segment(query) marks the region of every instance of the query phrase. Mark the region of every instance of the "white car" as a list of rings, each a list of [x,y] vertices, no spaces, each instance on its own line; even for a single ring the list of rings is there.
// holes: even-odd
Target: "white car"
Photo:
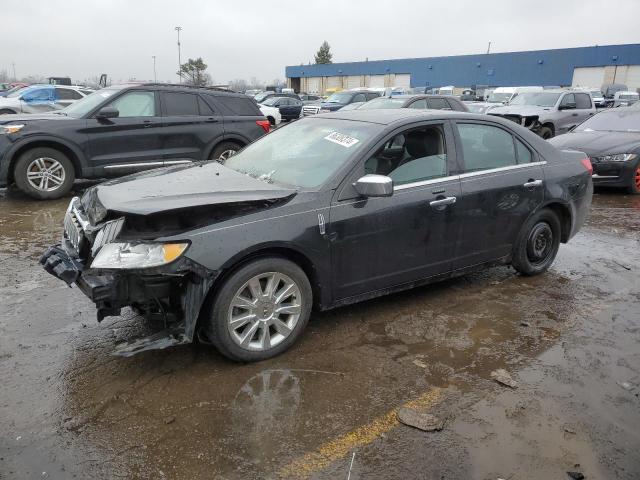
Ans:
[[[280,112],[278,108],[268,106],[260,104],[258,105],[262,113],[269,121],[272,126],[278,126],[281,122],[281,116]]]
[[[42,85],[32,85],[16,91],[4,97],[0,98],[0,114],[40,113],[58,110],[62,109],[92,93],[90,89],[83,87],[44,84]]]

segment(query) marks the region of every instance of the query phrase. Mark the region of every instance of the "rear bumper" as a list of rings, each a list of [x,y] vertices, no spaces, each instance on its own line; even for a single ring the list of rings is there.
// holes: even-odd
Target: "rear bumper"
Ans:
[[[169,343],[166,337],[156,338],[152,341],[147,338],[141,339],[132,346],[127,346],[125,354],[132,354],[142,350],[146,350],[191,342],[194,337],[197,322],[202,305],[217,275],[187,258],[183,258],[165,267],[150,269],[146,271],[124,270],[120,271],[91,269],[81,260],[71,256],[58,244],[47,249],[41,257],[40,262],[46,271],[69,285],[75,284],[96,306],[98,322],[102,321],[106,316],[119,316],[123,307],[131,307],[143,313],[148,319],[160,321],[169,327],[167,335],[172,339]]]

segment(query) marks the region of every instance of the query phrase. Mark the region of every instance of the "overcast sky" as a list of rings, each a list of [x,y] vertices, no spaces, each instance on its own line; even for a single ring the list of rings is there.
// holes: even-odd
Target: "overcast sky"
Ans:
[[[558,0],[554,2],[515,0],[439,0],[298,1],[134,0],[66,0],[62,1],[28,0],[1,0],[0,69],[10,72],[15,61],[16,75],[70,76],[76,81],[107,73],[115,81],[133,78],[141,80],[153,79],[152,55],[156,55],[158,80],[177,81],[177,51],[175,26],[181,25],[182,59],[201,56],[209,66],[208,72],[218,84],[232,79],[256,77],[267,82],[284,76],[284,66],[310,62],[324,39],[330,43],[334,62],[463,54],[486,52],[488,41],[492,41],[492,52],[498,52],[640,42],[637,25],[640,14],[640,0]]]

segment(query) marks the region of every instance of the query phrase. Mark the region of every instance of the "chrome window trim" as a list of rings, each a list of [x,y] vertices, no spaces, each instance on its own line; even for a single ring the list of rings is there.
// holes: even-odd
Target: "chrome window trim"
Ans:
[[[537,162],[532,162],[523,164],[511,165],[506,167],[502,167],[490,169],[464,173],[459,175],[460,179],[464,179],[481,175],[497,173],[507,171],[520,169],[535,166],[542,166],[548,163],[545,161],[539,161]]]
[[[408,188],[419,187],[449,181],[459,180],[461,175],[455,175],[451,176],[440,177],[436,178],[422,181],[399,185],[398,186],[394,185],[394,191],[408,189]]]
[[[604,175],[592,174],[592,178],[599,179],[604,179],[619,178],[619,176],[615,175]]]

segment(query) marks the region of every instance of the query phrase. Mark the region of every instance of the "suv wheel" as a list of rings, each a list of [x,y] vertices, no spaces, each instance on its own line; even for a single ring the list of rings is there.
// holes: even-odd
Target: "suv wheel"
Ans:
[[[71,188],[75,179],[75,172],[72,162],[63,153],[51,148],[41,147],[29,150],[22,154],[16,163],[14,170],[14,176],[15,182],[19,189],[31,197],[42,200],[59,198],[66,194]]]
[[[227,159],[234,155],[241,149],[240,145],[234,142],[222,142],[212,151],[210,159],[219,161],[220,163],[224,163]]]
[[[561,229],[560,221],[555,213],[548,209],[543,209],[534,215],[526,222],[514,247],[513,252],[512,265],[521,275],[532,276],[545,272],[551,266],[559,250]]]
[[[553,129],[547,126],[542,126],[538,131],[539,136],[546,140],[551,138],[555,136],[554,135]]]
[[[290,347],[301,335],[308,322],[312,305],[312,291],[308,278],[299,266],[288,260],[276,257],[269,257],[255,260],[246,264],[233,273],[220,288],[209,310],[209,316],[204,327],[205,333],[221,354],[235,361],[254,361],[263,360],[280,354]]]

